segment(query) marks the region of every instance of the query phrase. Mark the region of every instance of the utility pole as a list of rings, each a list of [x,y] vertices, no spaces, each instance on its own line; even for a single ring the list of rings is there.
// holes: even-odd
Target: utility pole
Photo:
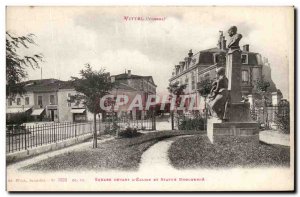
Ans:
[[[43,79],[42,74],[42,65],[41,68],[41,81]]]

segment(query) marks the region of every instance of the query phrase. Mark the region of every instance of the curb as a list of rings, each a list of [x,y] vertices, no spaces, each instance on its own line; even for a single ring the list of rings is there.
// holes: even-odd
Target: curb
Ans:
[[[92,134],[85,134],[87,135],[78,136],[78,137],[65,140],[50,144],[32,148],[25,150],[20,151],[12,153],[6,154],[6,160],[7,164],[21,160],[22,160],[29,157],[34,156],[51,151],[56,150],[57,150],[76,144],[83,142],[91,138],[92,138]]]

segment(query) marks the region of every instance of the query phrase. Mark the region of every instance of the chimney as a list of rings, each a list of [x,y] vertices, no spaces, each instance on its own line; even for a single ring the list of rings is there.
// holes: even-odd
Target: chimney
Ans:
[[[243,45],[243,51],[249,52],[249,44],[245,44],[247,45]]]
[[[190,48],[188,55],[190,58],[193,56],[192,48],[191,50]]]
[[[131,70],[128,70],[127,75],[128,73],[128,77],[131,77]]]
[[[226,50],[226,42],[224,34],[223,36],[223,31],[219,31],[219,35],[220,33],[218,43],[218,48],[222,50]]]

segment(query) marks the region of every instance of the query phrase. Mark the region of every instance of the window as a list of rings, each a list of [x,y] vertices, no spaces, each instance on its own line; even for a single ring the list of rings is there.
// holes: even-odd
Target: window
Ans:
[[[219,55],[217,54],[214,55],[215,61],[215,63],[219,63]]]
[[[68,102],[68,107],[71,107],[71,100],[70,102],[71,97],[71,93],[68,93],[68,97],[67,104]]]
[[[43,96],[38,96],[38,105],[42,107],[43,106],[42,97]]]
[[[242,54],[242,58],[241,56],[242,60],[242,64],[248,64],[248,55],[246,54]]]
[[[248,82],[249,80],[249,74],[247,70],[242,70],[242,82]]]
[[[10,98],[8,100],[8,105],[11,106],[12,106],[12,102],[13,100],[14,99]]]
[[[223,65],[226,64],[226,58],[224,54],[215,54],[214,56],[215,64]]]
[[[29,97],[25,97],[25,105],[29,105]]]
[[[195,75],[196,74],[192,73],[192,90],[196,89],[195,88]]]
[[[17,98],[17,105],[21,105],[21,98]]]
[[[187,77],[185,80],[185,84],[187,84],[188,86],[189,80]]]
[[[51,105],[55,104],[55,99],[54,95],[50,95],[50,105],[53,104]]]

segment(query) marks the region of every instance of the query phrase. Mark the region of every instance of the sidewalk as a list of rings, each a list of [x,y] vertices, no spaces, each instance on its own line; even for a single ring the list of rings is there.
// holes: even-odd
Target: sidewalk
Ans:
[[[88,148],[92,148],[92,141],[88,141],[80,144],[58,150],[57,150],[39,155],[28,159],[11,164],[7,166],[7,171],[12,170],[17,170],[21,168],[31,164],[36,163],[45,159],[56,156],[61,154],[78,150],[88,147]],[[111,137],[109,138],[98,140],[98,144],[103,143],[110,140],[114,139],[114,137]]]
[[[268,144],[275,144],[287,146],[290,146],[290,136],[289,134],[285,134],[277,131],[271,130],[264,130],[266,131],[261,131],[259,134],[259,140]]]

